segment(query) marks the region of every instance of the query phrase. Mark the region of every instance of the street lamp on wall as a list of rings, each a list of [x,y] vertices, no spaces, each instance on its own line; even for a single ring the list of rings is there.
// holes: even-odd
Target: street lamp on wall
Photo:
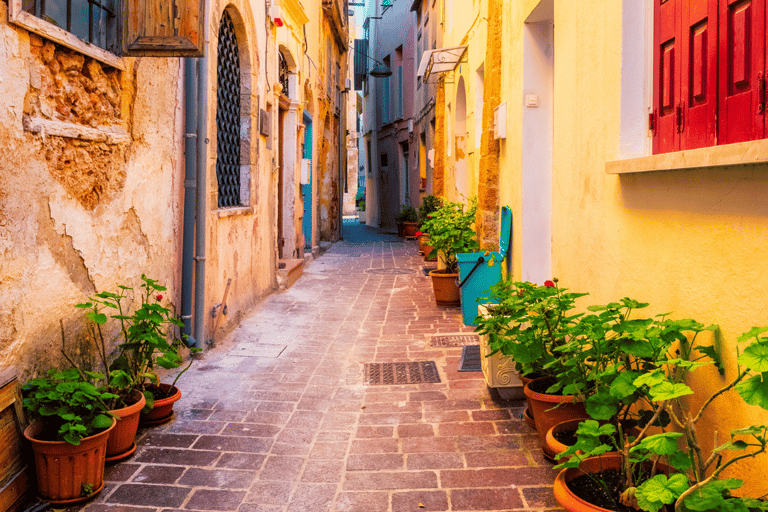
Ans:
[[[356,48],[354,48],[357,53],[377,63],[373,68],[368,74],[375,78],[381,78],[388,77],[392,75],[392,71],[383,63],[369,56],[365,53],[361,51]]]

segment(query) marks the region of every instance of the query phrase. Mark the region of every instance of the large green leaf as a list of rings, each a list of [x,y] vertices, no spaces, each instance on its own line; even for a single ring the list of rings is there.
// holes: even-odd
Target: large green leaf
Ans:
[[[634,385],[634,382],[640,374],[634,371],[627,371],[618,375],[611,384],[610,389],[610,394],[617,399],[622,399],[631,396],[637,390],[637,386]]]
[[[586,412],[594,419],[599,420],[610,420],[618,411],[618,405],[617,401],[610,393],[603,391],[590,396],[585,401]]]
[[[736,479],[730,479],[726,480],[715,480],[695,491],[685,499],[684,504],[687,509],[698,512],[713,511],[721,511],[738,510],[729,506],[730,499],[726,500],[724,496],[729,496],[728,490],[740,488],[743,484],[743,481]]]
[[[671,504],[684,492],[688,489],[688,478],[685,474],[677,473],[668,477],[663,474],[659,474],[645,482],[637,488],[636,495],[638,501],[638,505],[643,509],[650,512],[657,512],[665,505]]]
[[[694,394],[690,387],[682,383],[674,383],[666,381],[652,387],[649,391],[652,399],[656,401],[663,401],[670,400],[687,395]]]
[[[768,375],[762,374],[753,376],[737,384],[735,388],[739,394],[748,404],[758,406],[768,410]]]
[[[679,450],[677,443],[677,439],[684,435],[681,433],[669,432],[649,436],[642,440],[640,444],[631,449],[631,452],[646,450],[659,455],[671,455],[678,452]]]
[[[763,327],[753,327],[748,331],[739,336],[737,339],[738,342],[744,342],[752,338],[754,338],[768,331],[768,325]]]
[[[742,354],[738,358],[739,363],[756,372],[768,372],[768,345],[754,344],[745,348]]]

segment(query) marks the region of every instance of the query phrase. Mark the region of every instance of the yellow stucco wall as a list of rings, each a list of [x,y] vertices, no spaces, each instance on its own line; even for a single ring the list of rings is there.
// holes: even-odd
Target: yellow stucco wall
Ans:
[[[768,233],[768,167],[760,165],[615,175],[606,174],[606,162],[618,159],[622,60],[621,2],[584,1],[554,3],[554,128],[552,205],[552,272],[567,288],[592,294],[581,305],[603,303],[626,296],[651,303],[647,315],[673,311],[676,318],[691,317],[705,323],[718,323],[722,329],[717,337],[731,378],[735,376],[736,337],[754,325],[768,324],[762,292],[768,284],[768,263],[761,256]],[[502,100],[508,103],[507,137],[500,149],[501,205],[511,205],[514,214],[513,271],[517,278],[523,273],[520,238],[523,222],[521,184],[523,112],[523,21],[539,2],[535,0],[504,2]],[[768,422],[768,413],[745,404],[733,393],[711,406],[701,433],[704,440],[711,442],[713,430],[719,430],[721,443],[732,428]],[[766,493],[767,459],[763,456],[740,464],[731,474],[747,480],[745,491],[757,496]],[[707,369],[698,371],[691,384],[705,397],[727,381]]]

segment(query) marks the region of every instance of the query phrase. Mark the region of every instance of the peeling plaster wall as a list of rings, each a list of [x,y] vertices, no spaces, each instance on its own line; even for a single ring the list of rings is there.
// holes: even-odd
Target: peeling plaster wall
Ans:
[[[175,304],[180,301],[176,276],[182,182],[178,152],[181,136],[177,126],[179,102],[179,59],[125,59],[126,71],[117,71],[75,52],[59,47],[8,23],[5,3],[0,5],[0,146],[4,147],[0,165],[0,367],[15,364],[24,378],[60,363],[59,319],[63,320],[73,354],[79,352],[87,362],[91,357],[81,335],[84,324],[74,305],[96,291],[113,290],[117,284],[136,286],[142,273],[169,285],[168,296]],[[36,123],[50,123],[66,132],[73,127],[96,128],[103,137],[71,137],[26,131]]]

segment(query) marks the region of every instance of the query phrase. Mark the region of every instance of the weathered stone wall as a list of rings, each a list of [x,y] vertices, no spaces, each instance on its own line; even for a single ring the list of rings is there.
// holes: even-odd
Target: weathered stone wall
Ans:
[[[113,290],[118,283],[136,287],[142,272],[168,285],[168,298],[179,303],[176,275],[179,209],[183,184],[179,169],[180,130],[178,125],[179,75],[178,59],[125,59],[125,70],[118,70],[42,39],[8,23],[5,3],[0,6],[0,148],[0,269],[0,367],[15,364],[24,378],[61,362],[59,319],[63,321],[71,347],[69,352],[89,361],[92,356],[84,335],[83,315],[73,307],[96,291]]]

